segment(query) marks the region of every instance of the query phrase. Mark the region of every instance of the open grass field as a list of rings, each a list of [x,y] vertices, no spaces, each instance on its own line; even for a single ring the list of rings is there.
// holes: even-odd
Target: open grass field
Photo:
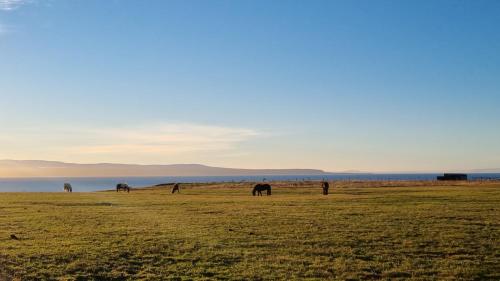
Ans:
[[[134,190],[130,193],[103,192],[87,193],[0,193],[0,280],[139,280],[307,280],[344,279],[485,280],[500,280],[500,186],[498,182],[443,184],[431,182],[340,182],[330,189],[331,195],[323,197],[318,183],[274,183],[272,196],[252,197],[250,184],[200,184],[181,187],[181,194],[171,194],[168,188]],[[19,240],[11,239],[10,234],[15,234]]]

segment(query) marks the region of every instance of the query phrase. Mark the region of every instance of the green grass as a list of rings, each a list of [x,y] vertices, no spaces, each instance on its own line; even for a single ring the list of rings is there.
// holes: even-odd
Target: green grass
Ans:
[[[168,189],[134,190],[130,193],[103,192],[87,193],[0,193],[0,279],[38,280],[135,280],[139,279],[150,280],[275,280],[374,279],[457,280],[500,280],[500,183],[459,184],[455,186],[437,186],[433,183],[413,182],[341,182],[331,189],[331,195],[322,197],[319,185],[282,183],[274,185],[273,196],[251,197],[249,184],[195,185],[182,189],[180,194],[171,195]],[[14,233],[20,240],[9,239]]]

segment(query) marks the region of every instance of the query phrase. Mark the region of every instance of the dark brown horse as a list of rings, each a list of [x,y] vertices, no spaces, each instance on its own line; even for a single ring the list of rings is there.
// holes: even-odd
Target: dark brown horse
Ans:
[[[328,195],[329,185],[330,184],[326,181],[322,181],[321,184],[322,182],[323,195]]]
[[[126,191],[128,192],[126,193],[130,192],[130,186],[128,184],[124,183],[120,183],[116,185],[116,190],[117,192],[121,190]]]
[[[177,182],[176,185],[175,183],[172,189],[172,194],[176,192],[179,193],[180,193],[180,186]]]
[[[271,186],[268,184],[256,184],[254,187],[252,192],[253,196],[259,195],[257,196],[262,196],[262,191],[267,191],[267,194],[268,196],[271,195]]]

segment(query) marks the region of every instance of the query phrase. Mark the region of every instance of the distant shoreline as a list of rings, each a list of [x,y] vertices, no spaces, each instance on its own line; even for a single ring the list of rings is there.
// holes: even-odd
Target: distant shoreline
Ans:
[[[272,181],[298,182],[303,181],[318,181],[322,180],[337,181],[435,181],[437,176],[442,174],[433,174],[336,174],[314,175],[278,175],[270,176],[266,175],[258,176],[208,176],[180,177],[91,177],[49,177],[27,178],[0,178],[0,192],[62,192],[63,184],[67,182],[72,184],[75,192],[86,192],[107,190],[114,189],[117,183],[121,182],[125,182],[134,187],[145,187],[165,183],[179,182],[184,183],[228,183]],[[469,174],[469,179],[473,180],[500,179],[500,173],[490,174]]]

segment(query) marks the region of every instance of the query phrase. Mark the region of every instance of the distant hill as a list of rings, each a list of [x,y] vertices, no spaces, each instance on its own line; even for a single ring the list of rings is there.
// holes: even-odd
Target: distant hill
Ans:
[[[213,167],[197,164],[148,165],[102,163],[96,164],[80,164],[51,161],[33,160],[0,160],[0,177],[108,177],[131,176],[253,176],[286,175],[319,175],[328,174],[321,170],[309,169],[240,169]]]

